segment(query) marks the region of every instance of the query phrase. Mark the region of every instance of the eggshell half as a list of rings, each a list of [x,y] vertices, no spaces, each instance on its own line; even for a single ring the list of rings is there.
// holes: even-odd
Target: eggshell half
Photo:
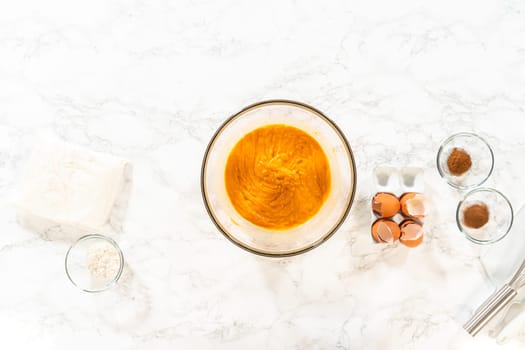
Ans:
[[[388,218],[393,216],[399,212],[400,208],[400,203],[398,199],[394,194],[381,192],[375,195],[372,200],[372,208],[375,214],[380,217],[384,218]]]
[[[375,242],[380,243],[392,243],[398,240],[400,236],[400,229],[398,225],[394,221],[386,219],[379,219],[374,222],[371,229],[372,236]]]

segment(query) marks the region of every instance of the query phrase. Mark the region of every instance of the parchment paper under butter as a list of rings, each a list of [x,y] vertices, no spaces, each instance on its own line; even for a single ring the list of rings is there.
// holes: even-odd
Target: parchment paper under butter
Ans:
[[[110,226],[111,215],[118,198],[130,183],[131,179],[131,166],[128,161],[110,155],[97,153],[55,139],[47,138],[37,143],[29,159],[19,187],[19,197],[17,201],[18,217],[20,222],[25,226],[36,231],[47,239],[75,239],[86,233],[108,231],[103,228]]]

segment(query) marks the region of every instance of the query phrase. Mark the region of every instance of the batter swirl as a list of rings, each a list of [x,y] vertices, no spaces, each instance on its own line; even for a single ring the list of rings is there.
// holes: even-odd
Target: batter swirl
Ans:
[[[239,214],[254,224],[268,229],[281,230],[292,228],[305,222],[317,213],[329,194],[331,186],[330,168],[327,157],[318,142],[306,132],[288,125],[276,124],[258,128],[245,135],[233,148],[228,158],[225,170],[225,186],[231,202]]]

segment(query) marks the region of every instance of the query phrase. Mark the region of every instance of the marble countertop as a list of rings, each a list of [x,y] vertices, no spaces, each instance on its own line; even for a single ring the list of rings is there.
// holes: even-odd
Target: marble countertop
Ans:
[[[442,140],[457,131],[472,131],[484,136],[495,150],[495,170],[486,184],[507,194],[517,213],[525,203],[525,146],[522,123],[525,107],[525,3],[521,1],[436,1],[425,5],[419,1],[209,1],[73,1],[53,0],[4,2],[0,6],[0,250],[0,343],[3,348],[18,349],[269,349],[519,349],[525,347],[525,331],[519,330],[494,339],[485,332],[473,339],[461,327],[481,301],[494,290],[494,282],[482,267],[482,250],[462,237],[455,224],[454,211],[461,194],[444,183],[435,169],[435,155]],[[358,172],[357,196],[346,222],[325,244],[305,254],[280,260],[255,256],[234,246],[218,232],[205,212],[200,191],[201,160],[208,141],[220,123],[246,105],[274,97],[297,100],[317,107],[340,126],[354,150]],[[44,133],[92,150],[117,155],[133,162],[133,186],[121,232],[114,234],[128,261],[120,286],[101,294],[82,293],[69,282],[64,272],[64,258],[69,242],[43,238],[19,225],[13,204],[20,175],[37,135]],[[377,247],[370,241],[369,230],[370,173],[379,164],[424,166],[426,185],[435,210],[426,222],[426,240],[418,249]]]

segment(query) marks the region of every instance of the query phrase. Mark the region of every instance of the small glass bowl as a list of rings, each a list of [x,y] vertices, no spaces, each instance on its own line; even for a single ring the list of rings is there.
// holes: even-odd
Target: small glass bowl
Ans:
[[[124,259],[122,251],[114,240],[108,237],[98,234],[89,234],[78,239],[69,249],[65,258],[65,265],[66,273],[70,281],[77,287],[86,292],[100,292],[108,289],[117,283],[122,273],[124,264]]]
[[[458,227],[463,234],[471,241],[478,244],[488,244],[497,242],[504,238],[511,229],[513,221],[513,209],[509,200],[500,192],[491,188],[478,188],[467,193],[463,199],[459,202],[456,213],[456,219]],[[489,219],[486,224],[479,228],[472,228],[465,225],[463,216],[464,210],[475,204],[484,204],[488,207],[489,213]]]
[[[489,177],[493,171],[494,161],[493,151],[487,142],[481,137],[473,133],[463,132],[452,135],[441,144],[437,156],[437,167],[440,174],[447,182],[450,186],[463,190],[468,189],[482,185]],[[454,148],[461,149],[467,152],[471,156],[472,165],[470,169],[463,174],[458,176],[452,174],[449,170],[447,163],[448,158]]]

